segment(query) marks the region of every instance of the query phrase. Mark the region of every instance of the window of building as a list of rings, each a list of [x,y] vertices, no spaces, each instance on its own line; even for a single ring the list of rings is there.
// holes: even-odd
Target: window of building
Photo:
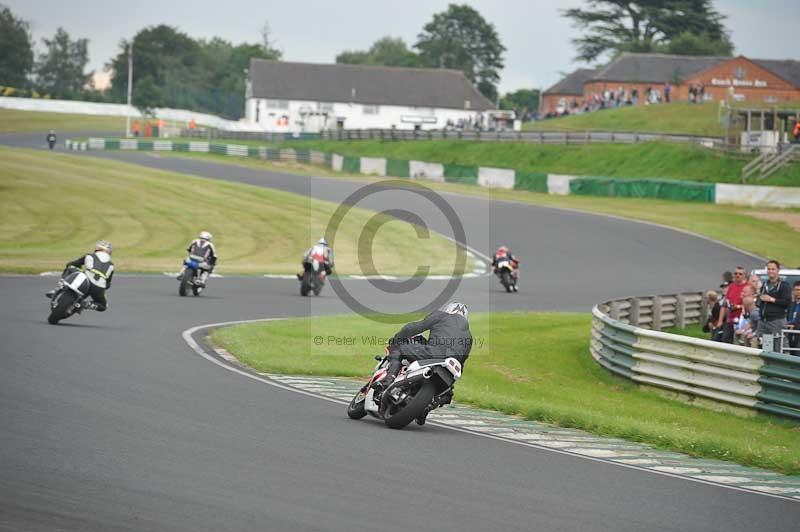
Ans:
[[[328,112],[330,113],[334,111],[334,104],[332,103],[326,103],[320,102],[318,105],[318,110],[322,112]]]
[[[374,115],[379,113],[379,106],[375,105],[364,105],[363,108],[363,114],[369,114]]]
[[[266,100],[266,107],[269,109],[285,109],[283,110],[289,109],[289,102],[286,100]]]

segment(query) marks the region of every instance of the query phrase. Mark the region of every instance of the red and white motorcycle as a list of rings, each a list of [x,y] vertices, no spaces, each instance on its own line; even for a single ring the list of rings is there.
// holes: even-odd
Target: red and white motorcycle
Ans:
[[[462,374],[462,365],[456,358],[430,359],[411,362],[404,361],[400,372],[395,380],[387,389],[383,389],[381,382],[386,376],[389,365],[388,356],[374,356],[378,362],[370,379],[355,395],[348,406],[347,412],[350,419],[360,419],[368,414],[384,421],[389,428],[401,429],[415,419],[419,425],[423,425],[429,412],[451,402],[454,386]],[[419,341],[425,342],[423,337],[417,337]]]

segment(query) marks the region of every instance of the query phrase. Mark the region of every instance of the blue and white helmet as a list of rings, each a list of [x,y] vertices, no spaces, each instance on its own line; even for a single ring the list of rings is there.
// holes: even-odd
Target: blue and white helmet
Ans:
[[[327,240],[323,237],[319,239],[317,243],[324,246],[328,246],[328,244]]]
[[[465,304],[457,301],[451,301],[440,308],[441,311],[450,314],[457,314],[463,316],[467,321],[469,318],[469,310]]]

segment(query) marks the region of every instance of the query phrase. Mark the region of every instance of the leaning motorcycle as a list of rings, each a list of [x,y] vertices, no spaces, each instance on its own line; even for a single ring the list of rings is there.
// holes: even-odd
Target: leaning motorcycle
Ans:
[[[514,265],[510,259],[499,259],[496,266],[495,271],[496,274],[499,278],[502,285],[503,285],[507,292],[517,292],[516,279],[514,275]]]
[[[198,296],[203,291],[204,287],[199,281],[201,271],[209,266],[201,258],[191,255],[184,260],[184,268],[182,272],[178,277],[179,283],[179,296],[186,296],[190,289],[194,296]]]
[[[304,264],[304,270],[301,281],[300,291],[302,296],[307,296],[312,292],[318,297],[325,282],[326,274],[323,266],[319,260],[314,259]]]
[[[70,266],[65,272],[63,278],[59,280],[59,286],[51,298],[50,305],[51,310],[48,319],[48,323],[55,325],[60,321],[69,317],[76,313],[80,313],[83,309],[84,302],[88,296],[90,285],[89,277],[82,271],[74,266]]]
[[[352,419],[360,419],[368,414],[383,421],[389,428],[400,429],[415,420],[422,426],[429,412],[439,407],[450,403],[455,383],[461,377],[462,369],[461,363],[453,357],[442,359],[430,359],[411,362],[404,361],[401,371],[393,383],[387,389],[382,390],[381,381],[386,377],[389,364],[389,357],[379,355],[374,357],[378,362],[370,379],[354,396],[347,408],[348,416]]]

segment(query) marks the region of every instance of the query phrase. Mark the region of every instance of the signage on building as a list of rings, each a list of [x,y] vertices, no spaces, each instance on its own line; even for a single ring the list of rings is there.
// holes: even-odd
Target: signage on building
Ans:
[[[436,117],[430,116],[419,116],[405,115],[401,115],[401,122],[407,123],[418,124],[436,124],[437,122]]]
[[[719,86],[750,87],[763,88],[767,87],[767,82],[762,80],[757,79],[753,80],[741,79],[713,78],[712,77],[711,84],[715,86]]]

